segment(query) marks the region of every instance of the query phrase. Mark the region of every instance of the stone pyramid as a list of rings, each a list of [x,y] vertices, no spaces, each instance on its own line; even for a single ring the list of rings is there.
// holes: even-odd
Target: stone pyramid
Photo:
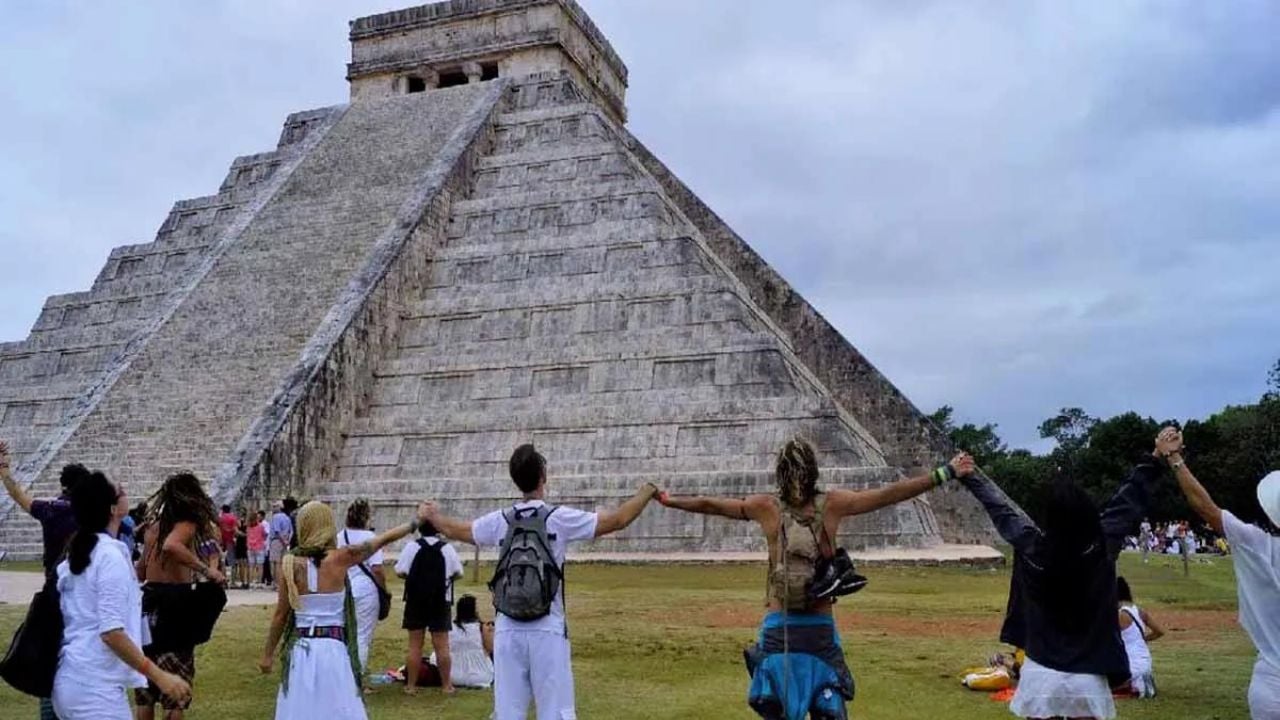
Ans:
[[[533,441],[549,459],[553,501],[588,507],[615,503],[647,479],[678,491],[738,495],[771,489],[773,453],[788,436],[802,434],[818,446],[826,484],[869,488],[941,459],[948,447],[922,413],[625,128],[627,68],[574,0],[455,0],[356,19],[351,25],[350,104],[290,115],[275,151],[235,159],[217,195],[177,202],[153,242],[115,249],[90,291],[50,297],[26,341],[0,345],[0,433],[17,451],[17,477],[39,496],[55,495],[57,470],[68,461],[103,469],[141,498],[173,471],[190,470],[207,479],[218,502],[259,504],[289,494],[344,503],[359,495],[371,498],[380,527],[400,519],[420,497],[437,497],[455,514],[477,513],[513,497],[504,461],[517,443]],[[920,548],[991,540],[990,526],[970,498],[952,489],[846,522],[841,540],[852,548]],[[761,549],[748,525],[653,509],[626,532],[590,547],[594,552],[699,554]],[[5,498],[0,507],[0,548],[19,558],[39,555],[39,528]]]

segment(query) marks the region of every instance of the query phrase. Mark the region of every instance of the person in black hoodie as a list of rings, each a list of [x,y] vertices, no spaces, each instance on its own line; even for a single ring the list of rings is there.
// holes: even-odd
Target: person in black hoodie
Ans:
[[[977,472],[959,479],[982,504],[1002,538],[1013,546],[1014,553],[1010,595],[1000,641],[1025,649],[1027,659],[1010,710],[1017,716],[1027,718],[1110,719],[1116,714],[1107,676],[1127,675],[1128,665],[1116,612],[1116,560],[1126,535],[1131,535],[1148,511],[1154,486],[1165,470],[1165,457],[1179,449],[1182,442],[1174,428],[1166,428],[1157,436],[1153,452],[1139,461],[1111,500],[1099,511],[1087,494],[1071,481],[1060,477],[1044,489],[1039,523],[1034,521],[990,480]]]

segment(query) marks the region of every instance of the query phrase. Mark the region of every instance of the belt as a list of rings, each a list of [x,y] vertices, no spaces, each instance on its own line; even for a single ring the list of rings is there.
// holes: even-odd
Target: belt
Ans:
[[[344,627],[340,626],[314,626],[310,627],[302,627],[297,629],[298,637],[303,638],[323,638],[332,639],[345,643],[346,639],[346,632]]]

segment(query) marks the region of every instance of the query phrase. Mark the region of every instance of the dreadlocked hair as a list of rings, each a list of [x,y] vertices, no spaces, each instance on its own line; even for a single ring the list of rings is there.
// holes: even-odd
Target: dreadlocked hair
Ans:
[[[802,507],[817,494],[817,483],[819,472],[815,451],[805,439],[797,436],[786,442],[778,453],[775,474],[779,496],[785,505],[792,507]]]
[[[195,525],[196,545],[212,537],[212,529],[217,527],[217,515],[213,502],[201,487],[199,479],[191,473],[179,473],[169,477],[148,500],[149,512],[148,521],[157,524],[158,530],[156,544],[159,548],[178,522],[191,522]]]

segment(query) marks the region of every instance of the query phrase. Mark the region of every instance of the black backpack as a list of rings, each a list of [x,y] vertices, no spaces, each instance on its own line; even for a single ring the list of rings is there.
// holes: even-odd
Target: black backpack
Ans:
[[[405,585],[404,598],[407,603],[414,603],[434,606],[446,603],[446,590],[450,579],[446,577],[446,569],[443,551],[443,541],[430,545],[424,537],[417,540],[418,550],[413,559]]]
[[[521,621],[532,621],[548,615],[563,580],[563,569],[556,563],[550,542],[555,538],[547,533],[547,519],[556,511],[555,507],[542,505],[537,507],[515,508],[503,514],[508,526],[493,578],[489,583],[495,609],[510,618]]]
[[[19,691],[40,698],[51,698],[64,629],[64,620],[60,607],[60,594],[56,586],[56,581],[49,579],[42,590],[35,594],[25,620],[15,633],[8,650],[0,664],[0,678]]]

